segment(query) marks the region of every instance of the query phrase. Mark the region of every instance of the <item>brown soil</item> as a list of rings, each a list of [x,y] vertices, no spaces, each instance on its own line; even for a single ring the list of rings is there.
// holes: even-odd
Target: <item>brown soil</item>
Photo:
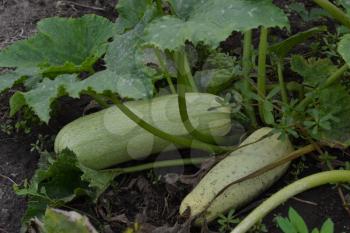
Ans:
[[[119,233],[129,224],[136,220],[149,224],[147,229],[166,225],[173,226],[178,220],[178,209],[180,201],[191,188],[187,185],[170,185],[161,180],[156,179],[152,173],[148,172],[119,177],[116,181],[116,186],[109,189],[101,198],[97,207],[88,206],[84,203],[75,203],[75,207],[83,209],[96,217],[98,221],[92,221],[104,232],[108,233],[113,232]],[[86,101],[75,103],[75,112],[61,112],[60,115],[50,127],[41,127],[35,130],[29,135],[6,135],[0,132],[0,232],[15,233],[19,232],[21,217],[26,207],[25,199],[17,197],[12,190],[12,182],[7,177],[18,183],[22,183],[26,179],[30,179],[36,167],[38,155],[30,152],[31,144],[36,140],[38,133],[53,134],[63,125],[82,114],[80,110]],[[73,4],[68,1],[44,0],[0,0],[0,49],[17,40],[25,38],[35,32],[35,25],[38,20],[55,15],[66,16],[77,16],[89,13],[95,13],[114,19],[115,15],[113,9],[116,1],[88,0],[73,1],[79,5]],[[265,223],[270,233],[282,232],[276,228],[273,219],[277,214],[287,215],[288,208],[292,206],[300,212],[310,227],[320,227],[323,221],[328,217],[332,218],[336,226],[336,233],[350,233],[350,217],[342,206],[337,190],[330,186],[325,186],[304,193],[282,205],[266,218]],[[262,200],[291,181],[291,176],[286,176],[277,184],[248,207],[252,208]],[[0,124],[7,120],[8,104],[8,97],[3,95],[0,99]],[[307,163],[310,169],[300,175],[300,177],[322,170],[310,159]],[[162,170],[155,171],[156,175],[176,172],[176,170]],[[292,1],[276,1],[282,6]],[[212,224],[210,228],[217,231],[217,224]],[[193,228],[192,232],[199,232]],[[193,168],[191,172],[197,170]]]

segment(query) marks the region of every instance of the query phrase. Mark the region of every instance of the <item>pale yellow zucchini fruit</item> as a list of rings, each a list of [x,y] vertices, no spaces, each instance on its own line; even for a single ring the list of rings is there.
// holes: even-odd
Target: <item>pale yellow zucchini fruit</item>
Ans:
[[[174,149],[171,143],[157,137],[138,126],[116,107],[111,108],[77,119],[63,128],[59,133],[55,141],[55,152],[58,153],[67,148],[71,150],[76,154],[79,161],[84,165],[93,169],[103,169],[128,161],[135,159],[142,159],[152,154]],[[209,94],[195,93],[187,93],[186,98],[189,117],[194,126],[200,131],[215,136],[224,136],[229,132],[231,127],[230,108],[221,106],[217,101],[217,96]],[[184,136],[190,136],[182,123],[179,111],[177,95],[168,95],[149,100],[131,101],[124,104],[145,121],[162,130],[173,135]]]
[[[278,167],[260,176],[231,186],[214,200],[220,191],[233,182],[238,180],[256,171],[290,153],[293,151],[293,147],[288,139],[282,141],[278,139],[279,135],[275,134],[260,141],[258,140],[271,132],[272,128],[263,128],[256,131],[247,138],[241,145],[249,144],[256,141],[256,143],[249,145],[231,153],[230,155],[221,161],[210,170],[190,194],[188,194],[182,202],[180,208],[180,214],[184,214],[189,208],[191,216],[196,216],[204,212],[205,219],[209,222],[215,219],[218,215],[226,212],[231,209],[235,209],[239,208],[256,197],[267,189],[284,174],[289,164]],[[206,213],[205,210],[208,205],[214,199]],[[197,221],[197,225],[203,222],[203,218]]]

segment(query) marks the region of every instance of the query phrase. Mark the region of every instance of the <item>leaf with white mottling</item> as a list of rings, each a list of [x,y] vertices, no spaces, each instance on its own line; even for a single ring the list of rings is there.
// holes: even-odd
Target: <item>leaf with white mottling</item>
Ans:
[[[28,105],[38,116],[44,122],[48,123],[50,117],[51,105],[54,100],[64,95],[66,86],[68,86],[72,83],[78,82],[75,75],[64,75],[56,78],[55,80],[45,79],[34,89],[27,92],[16,92],[12,97],[10,101],[11,111],[11,115],[15,114],[19,109],[25,105]]]
[[[209,0],[168,0],[171,5],[174,12],[177,16],[183,19],[186,19],[190,17],[191,16],[191,12],[200,5],[203,4]]]
[[[144,64],[138,64],[139,59],[137,58],[142,40],[141,36],[147,23],[152,20],[155,15],[155,9],[149,9],[145,14],[141,22],[133,29],[122,35],[116,35],[109,47],[105,58],[107,70],[101,74],[97,73],[98,77],[109,76],[113,77],[110,81],[116,86],[112,87],[123,97],[139,99],[151,97],[153,94],[153,81],[154,77],[149,76],[144,70]]]
[[[134,28],[143,18],[147,10],[153,7],[152,0],[120,0],[116,6],[116,10],[118,11],[118,18],[116,22],[116,25],[118,33],[122,34],[123,33],[127,30]]]
[[[145,31],[144,39],[147,45],[154,46],[163,49],[176,50],[184,46],[186,41],[190,41],[196,44],[203,42],[213,48],[217,48],[221,42],[231,35],[232,31],[246,31],[260,26],[271,27],[288,27],[288,19],[281,9],[273,5],[271,0],[262,0],[258,1],[248,0],[208,0],[194,8],[188,14],[190,15],[188,19],[182,19],[175,16],[165,16],[155,20],[148,25]]]

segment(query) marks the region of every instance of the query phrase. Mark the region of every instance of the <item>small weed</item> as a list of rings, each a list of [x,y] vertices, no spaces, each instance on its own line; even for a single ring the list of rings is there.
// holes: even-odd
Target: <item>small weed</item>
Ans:
[[[292,208],[290,208],[288,214],[288,218],[285,218],[280,216],[275,219],[279,228],[281,229],[283,233],[307,233],[310,231],[309,230],[304,220],[299,214],[297,211]],[[315,228],[310,232],[312,233],[334,233],[334,224],[331,219],[327,219],[322,226],[320,230],[316,228]]]
[[[220,226],[219,231],[222,233],[232,230],[232,228],[240,222],[240,219],[236,217],[235,212],[236,212],[235,209],[231,209],[226,216],[222,214],[219,215],[219,220],[218,218],[217,222]]]

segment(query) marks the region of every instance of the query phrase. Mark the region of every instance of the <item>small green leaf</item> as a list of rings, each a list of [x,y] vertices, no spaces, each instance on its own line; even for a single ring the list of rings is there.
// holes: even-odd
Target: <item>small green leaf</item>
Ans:
[[[283,58],[287,56],[287,55],[295,46],[304,42],[311,37],[317,33],[323,32],[327,30],[327,27],[315,27],[303,32],[300,32],[292,36],[287,39],[276,44],[271,46],[269,49],[269,51],[276,54],[279,58]]]
[[[201,71],[197,71],[194,76],[196,82],[201,91],[210,93],[217,94],[226,89],[233,81],[237,79],[240,74],[240,68],[235,59],[226,54],[222,53],[213,53],[208,57],[203,66]]]
[[[290,208],[288,214],[290,221],[294,226],[297,229],[298,233],[309,233],[308,228],[305,222],[301,216],[292,208]]]
[[[321,229],[320,233],[334,233],[334,224],[332,220],[331,219],[327,219],[325,223],[323,225]]]
[[[340,85],[335,85],[320,92],[316,95],[319,95],[319,106],[322,112],[330,114],[338,120],[336,121],[332,121],[331,130],[322,130],[320,133],[321,140],[326,143],[330,146],[343,148],[347,148],[350,144],[350,120],[349,122],[350,114],[350,95],[346,88]]]
[[[276,220],[279,227],[284,233],[298,233],[297,231],[291,222],[286,218],[281,217],[277,217]]]
[[[112,182],[119,174],[114,172],[106,172],[94,170],[86,167],[80,164],[79,165],[80,169],[85,173],[81,176],[82,180],[87,182],[89,183],[89,187],[93,189],[95,194],[95,200],[93,201],[97,201],[98,197],[110,186]]]
[[[55,76],[64,73],[78,73],[84,71],[91,71],[93,65],[106,51],[108,39],[112,37],[114,31],[112,22],[105,18],[94,15],[86,15],[78,19],[68,18],[70,19],[57,17],[44,19],[37,24],[38,33],[30,39],[17,42],[0,52],[0,66],[5,67],[19,67],[23,68],[34,67],[39,67],[42,73]]]
[[[164,50],[176,50],[184,46],[187,40],[196,44],[202,42],[214,49],[218,47],[220,42],[224,41],[234,31],[246,31],[260,26],[271,27],[288,27],[288,20],[283,11],[274,5],[271,0],[262,0],[258,1],[248,0],[209,0],[203,1],[195,7],[188,7],[185,14],[190,16],[187,19],[179,18],[175,16],[165,16],[155,20],[148,25],[145,31],[144,39],[147,45],[154,46]],[[193,5],[193,0],[188,3]]]
[[[318,229],[316,228],[314,229],[313,229],[311,233],[320,233]]]
[[[341,40],[338,44],[338,51],[339,53],[343,58],[348,65],[350,65],[350,52],[349,54],[350,48],[350,34],[346,34]]]
[[[307,60],[302,56],[298,55],[293,55],[291,61],[291,69],[295,72],[302,76],[304,79],[304,83],[311,86],[315,87],[322,83],[332,74],[337,70],[337,68],[332,62],[330,59],[319,59],[311,58]]]

